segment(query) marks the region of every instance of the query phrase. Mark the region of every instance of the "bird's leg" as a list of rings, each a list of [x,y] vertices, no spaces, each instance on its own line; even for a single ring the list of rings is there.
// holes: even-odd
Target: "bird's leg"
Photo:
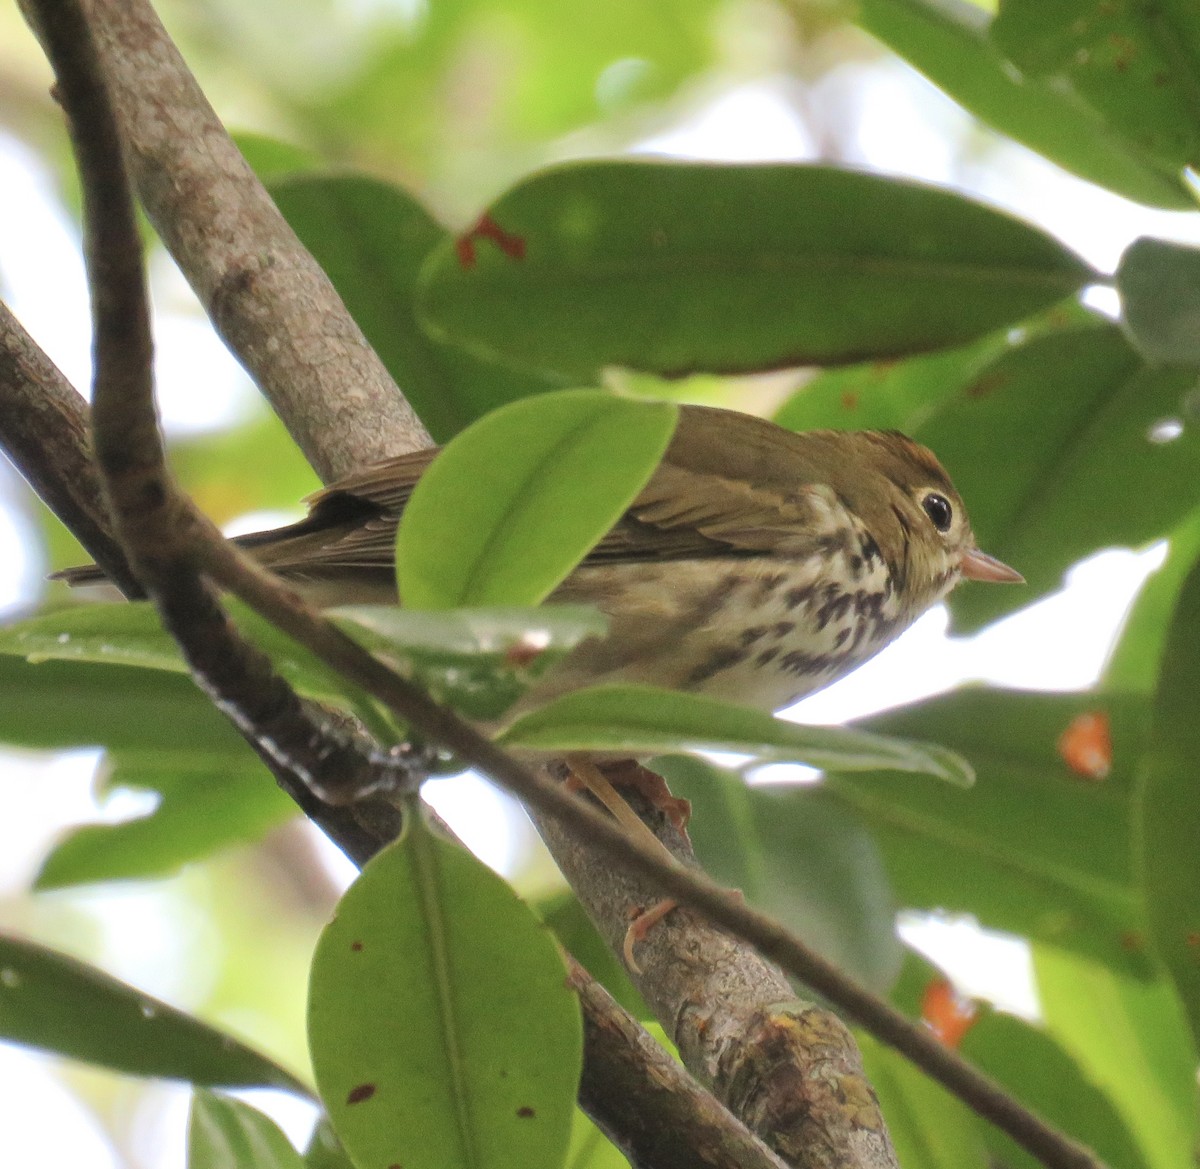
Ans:
[[[647,826],[618,792],[600,768],[585,755],[571,754],[565,760],[572,777],[595,796],[633,837],[674,866],[682,864]],[[648,934],[649,930],[677,906],[677,901],[665,899],[637,915],[631,923],[623,941],[622,951],[627,967],[636,974],[642,972],[634,954],[634,946]],[[686,801],[674,801],[674,797],[669,797],[675,804],[674,813],[679,816],[683,810],[677,805],[682,805],[691,811]],[[660,777],[661,791],[669,795]],[[664,812],[671,817],[671,812],[664,808]]]

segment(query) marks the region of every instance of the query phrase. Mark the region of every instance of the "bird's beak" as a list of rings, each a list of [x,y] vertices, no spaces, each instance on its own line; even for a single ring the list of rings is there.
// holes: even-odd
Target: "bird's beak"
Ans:
[[[964,578],[972,580],[1002,583],[1024,583],[1024,578],[1019,572],[993,557],[975,548],[969,548],[963,552],[961,560],[961,571]]]

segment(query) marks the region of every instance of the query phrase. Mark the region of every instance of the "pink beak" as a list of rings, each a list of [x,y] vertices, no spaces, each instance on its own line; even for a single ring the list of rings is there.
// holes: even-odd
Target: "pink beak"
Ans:
[[[972,580],[1002,583],[1024,583],[1024,578],[1019,572],[993,557],[975,548],[970,548],[963,552],[961,559],[961,571],[964,578]]]

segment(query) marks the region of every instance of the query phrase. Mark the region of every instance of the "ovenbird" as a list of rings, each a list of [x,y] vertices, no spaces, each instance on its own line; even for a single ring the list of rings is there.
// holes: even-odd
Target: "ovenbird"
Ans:
[[[896,431],[791,431],[738,411],[683,405],[676,431],[657,470],[633,504],[550,599],[593,604],[610,618],[609,635],[577,646],[524,701],[522,707],[589,684],[637,682],[695,692],[773,712],[830,683],[871,657],[963,579],[1020,583],[1019,573],[977,549],[963,503],[933,453]],[[238,542],[320,605],[395,601],[393,562],[396,525],[415,484],[437,453],[436,447],[371,465],[316,494],[307,518],[288,527],[241,537]],[[58,575],[76,584],[99,579],[98,569],[82,567]]]

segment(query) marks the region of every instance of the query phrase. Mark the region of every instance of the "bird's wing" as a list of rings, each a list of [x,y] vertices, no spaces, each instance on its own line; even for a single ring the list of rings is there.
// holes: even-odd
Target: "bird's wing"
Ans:
[[[787,492],[755,486],[743,479],[692,470],[665,461],[623,517],[589,554],[585,563],[611,563],[716,557],[734,554],[783,554],[799,556],[819,547],[821,537],[838,528],[833,514],[841,505],[827,489],[809,485]]]

